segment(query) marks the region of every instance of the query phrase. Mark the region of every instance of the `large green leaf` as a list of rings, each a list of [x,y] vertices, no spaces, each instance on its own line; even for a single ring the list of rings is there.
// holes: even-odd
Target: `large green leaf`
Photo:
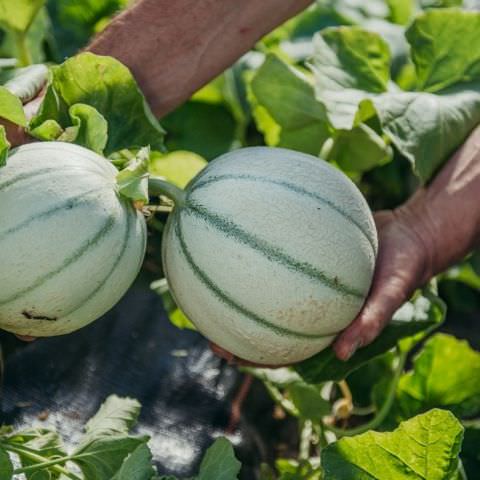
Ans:
[[[410,160],[414,170],[423,182],[427,182],[480,121],[480,79],[476,59],[470,55],[459,55],[452,36],[449,42],[441,42],[443,36],[453,34],[449,27],[452,15],[458,24],[453,33],[464,26],[468,36],[480,18],[480,13],[459,14],[447,9],[431,15],[427,13],[417,18],[410,29],[408,39],[411,45],[411,52],[417,66],[417,75],[422,75],[424,85],[428,86],[427,76],[430,72],[435,80],[435,94],[429,91],[403,92],[389,80],[389,68],[390,58],[385,44],[379,35],[354,27],[330,29],[317,35],[315,41],[315,53],[311,64],[315,77],[317,99],[326,107],[328,118],[335,129],[351,130],[367,120],[378,117],[382,131],[388,137],[403,156]],[[427,31],[433,40],[427,45],[419,31]],[[443,57],[450,66],[446,71],[443,67]],[[449,70],[459,72],[458,77],[448,74]]]
[[[320,103],[315,101],[313,86],[305,75],[285,63],[274,55],[269,55],[263,65],[255,74],[250,82],[250,99],[253,109],[253,113],[258,127],[264,135],[268,145],[290,148],[312,154],[318,155],[323,144],[329,135],[329,128],[324,108]]]
[[[414,360],[412,370],[401,377],[397,390],[396,401],[403,417],[407,418],[416,414],[434,407],[451,409],[457,415],[472,415],[480,413],[480,354],[472,349],[466,341],[462,341],[446,334],[436,334],[426,342],[423,348]]]
[[[12,30],[19,33],[25,32],[29,27],[33,21],[36,15],[45,2],[45,0],[0,0],[0,26],[8,30]]]
[[[342,170],[348,172],[362,172],[367,171],[375,167],[383,165],[391,161],[393,157],[393,152],[391,147],[385,141],[385,140],[366,124],[362,123],[350,130],[340,130],[335,134],[333,145],[327,157],[333,159]]]
[[[75,451],[71,458],[81,469],[85,478],[99,480],[112,480],[113,477],[120,472],[124,464],[125,459],[148,441],[148,437],[140,437],[136,438],[123,435],[110,435],[95,439],[91,441]]]
[[[309,383],[320,383],[330,380],[342,380],[349,374],[371,360],[383,354],[398,345],[403,349],[408,350],[428,332],[442,323],[445,315],[445,307],[442,301],[431,293],[427,293],[428,296],[420,296],[407,303],[396,313],[391,321],[376,340],[366,347],[359,349],[352,358],[345,362],[338,359],[331,347],[295,366],[295,370]]]
[[[202,461],[199,474],[196,478],[196,480],[237,480],[237,476],[240,470],[241,466],[240,462],[235,457],[232,445],[226,438],[218,438],[215,442],[208,450]]]
[[[372,431],[354,437],[344,438],[328,446],[322,453],[322,463],[325,473],[325,480],[416,480],[420,479],[437,480],[452,480],[457,478],[459,463],[458,456],[460,452],[463,435],[463,428],[457,419],[449,412],[436,409],[402,423],[395,431],[387,433],[379,433]]]
[[[46,97],[37,116],[32,119],[30,127],[33,131],[47,120],[55,120],[64,128],[70,126],[71,122],[67,108],[79,103],[88,105],[94,108],[104,117],[108,124],[108,140],[105,150],[107,155],[118,150],[149,145],[155,150],[163,150],[163,141],[164,131],[149,108],[143,95],[129,70],[118,61],[110,57],[98,56],[91,53],[82,53],[66,61],[61,65],[52,67],[50,80]]]
[[[458,83],[469,82],[480,80],[480,21],[480,14],[476,12],[470,12],[454,9],[429,10],[416,19],[405,35],[412,46],[412,58],[416,66],[418,83],[418,89],[435,93]]]
[[[229,150],[235,145],[236,135],[236,122],[230,111],[225,105],[195,100],[186,103],[162,119],[162,123],[168,132],[166,143],[168,149],[172,151],[179,150],[192,151],[209,160],[213,159]]]
[[[141,444],[128,456],[118,471],[112,478],[112,480],[151,480],[156,471],[152,466],[152,455],[147,445]]]

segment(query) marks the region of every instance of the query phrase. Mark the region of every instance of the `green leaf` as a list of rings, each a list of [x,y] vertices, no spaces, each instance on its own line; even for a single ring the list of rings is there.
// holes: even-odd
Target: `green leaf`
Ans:
[[[0,0],[0,26],[8,30],[12,30],[19,33],[26,32],[33,21],[40,8],[45,4],[45,0],[16,0],[13,2],[10,0]]]
[[[85,478],[99,480],[111,480],[116,474],[120,472],[126,458],[142,445],[146,444],[148,437],[141,437],[137,438],[120,435],[109,434],[109,436],[101,437],[93,440],[74,452],[71,458],[80,468],[84,474]]]
[[[51,40],[51,23],[46,8],[42,8],[35,17],[27,32],[21,33],[14,31],[5,30],[3,37],[0,41],[0,54],[4,56],[13,57],[17,58],[18,65],[24,66],[43,63],[46,59],[45,52],[46,45],[50,46]]]
[[[344,379],[352,372],[371,360],[383,354],[398,345],[403,349],[408,350],[432,329],[437,327],[443,322],[445,315],[445,307],[442,301],[430,292],[425,292],[425,296],[421,295],[407,303],[394,315],[393,319],[385,328],[378,338],[366,347],[359,349],[351,359],[345,362],[338,359],[330,346],[318,354],[294,366],[294,368],[306,382],[316,384],[331,380],[338,381]]]
[[[313,86],[304,74],[283,62],[280,58],[274,55],[269,55],[263,65],[255,74],[249,83],[249,99],[253,109],[253,114],[259,129],[265,136],[267,145],[289,148],[312,154],[318,155],[323,144],[329,135],[329,127],[323,106],[315,100]]]
[[[55,458],[66,456],[66,452],[61,439],[57,432],[47,429],[33,429],[19,432],[11,436],[10,443],[17,446],[20,445],[26,448],[28,452],[22,453],[21,450],[16,452],[20,460],[23,467],[33,466],[38,462],[31,459],[28,453],[33,450],[36,454],[48,460],[52,460]],[[41,480],[53,478],[57,478],[57,474],[50,468],[46,468],[39,471],[25,474],[28,480]]]
[[[336,163],[343,171],[350,172],[364,172],[385,164],[391,161],[393,157],[393,152],[391,148],[380,135],[379,135],[371,128],[362,122],[359,126],[355,127],[351,130],[339,130],[334,137],[334,142],[328,156],[328,160]]]
[[[354,437],[344,438],[328,446],[322,453],[322,463],[326,480],[367,480],[376,479],[415,480],[421,478],[432,480],[453,480],[458,471],[459,463],[458,456],[460,452],[463,435],[463,428],[457,419],[449,412],[436,409],[402,423],[395,431],[387,433],[379,433],[372,431]]]
[[[416,414],[434,407],[445,408],[460,416],[470,416],[480,413],[480,383],[475,380],[480,378],[480,354],[472,349],[466,342],[445,334],[436,334],[426,342],[423,348],[414,360],[412,370],[401,377],[397,390],[396,401],[405,419]]]
[[[56,139],[59,141],[65,141],[78,144],[94,151],[102,155],[107,143],[108,137],[107,133],[108,125],[105,119],[95,108],[85,104],[73,104],[69,109],[69,114],[72,122],[72,126],[67,127],[63,133]]]
[[[310,66],[316,77],[315,88],[318,95],[322,95],[324,90],[339,90],[343,88],[354,89],[374,93],[386,92],[390,78],[389,70],[391,57],[388,46],[384,40],[377,34],[358,27],[339,27],[327,29],[314,37],[315,55]]]
[[[376,97],[373,101],[384,130],[397,148],[411,163],[415,172],[423,183],[427,182],[438,170],[480,121],[480,81],[476,84],[457,86],[436,95],[428,93],[414,93],[410,92],[386,94]]]
[[[141,409],[141,405],[137,400],[129,398],[122,398],[115,395],[110,395],[101,406],[98,411],[87,423],[85,427],[85,434],[81,441],[82,445],[95,439],[113,435],[126,435],[136,422]]]
[[[1,446],[0,449],[0,478],[7,480],[12,478],[13,476],[13,465],[11,461],[8,453]]]
[[[112,480],[151,480],[156,470],[152,467],[152,455],[147,445],[141,444],[128,456],[118,471],[112,478]]]
[[[177,151],[166,154],[158,152],[151,152],[149,170],[152,175],[164,177],[168,181],[181,188],[185,188],[189,181],[207,165],[207,161],[202,157],[195,153],[186,151]]]
[[[363,31],[357,27],[342,27],[317,35],[315,39],[315,53],[312,64],[315,77],[317,99],[325,105],[330,122],[337,129],[350,130],[361,123],[378,116],[383,133],[388,137],[402,155],[410,161],[415,172],[424,183],[430,179],[480,121],[480,82],[468,84],[456,84],[436,95],[428,92],[402,92],[392,82],[388,83],[389,62],[387,49],[380,37],[374,33]],[[440,26],[430,19],[432,35],[441,35]],[[414,56],[417,48],[421,51],[422,45],[411,44],[411,49]],[[469,23],[461,17],[456,20],[468,27]]]
[[[3,86],[24,103],[28,102],[36,96],[46,82],[48,77],[48,68],[44,65],[40,64],[14,70],[14,73],[10,79]]]
[[[199,475],[196,478],[196,480],[237,480],[237,476],[240,470],[241,466],[240,462],[236,459],[232,446],[228,440],[224,438],[219,438],[214,443],[207,451],[206,454],[201,463]]]
[[[20,126],[25,127],[27,124],[26,116],[23,110],[22,102],[12,93],[4,87],[0,86],[0,117]]]
[[[52,67],[50,80],[46,97],[37,115],[31,120],[30,127],[33,130],[47,120],[55,120],[65,129],[70,123],[68,109],[73,105],[81,103],[93,107],[104,117],[108,124],[108,140],[105,150],[106,155],[125,148],[141,147],[148,145],[157,150],[163,150],[163,141],[164,131],[149,108],[143,95],[129,70],[118,61],[110,57],[98,56],[91,53],[82,53],[65,61],[62,65]]]
[[[62,61],[63,59],[74,55],[80,50],[86,46],[90,39],[98,30],[98,25],[103,23],[129,4],[129,0],[83,0],[79,2],[78,0],[66,0],[62,1],[48,1],[48,7],[49,15],[52,20],[52,26],[51,28],[55,42],[53,52],[57,61]]]
[[[321,386],[317,385],[306,384],[305,382],[296,382],[291,384],[287,388],[287,392],[289,393],[289,397],[298,411],[300,417],[314,421],[321,422],[324,416],[325,416],[331,412],[331,404],[321,396]]]
[[[4,127],[0,124],[0,167],[5,166],[8,156],[10,145],[6,136],[6,132]]]
[[[189,101],[162,119],[162,123],[168,131],[168,135],[166,139],[166,144],[169,151],[185,150],[194,152],[209,160],[213,159],[234,147],[236,139],[236,123],[234,118],[227,107],[223,105],[197,101]]]
[[[131,160],[123,170],[118,173],[116,179],[120,194],[134,201],[142,202],[146,204],[149,200],[148,189],[148,171],[150,152],[149,148],[146,147],[139,150],[134,159]]]
[[[406,25],[409,23],[415,12],[416,6],[416,2],[413,0],[385,0],[388,6],[390,11],[388,16],[388,20],[394,23],[402,25]]]
[[[418,88],[423,91],[438,92],[459,83],[476,81],[480,80],[480,37],[478,33],[480,29],[480,12],[470,12],[454,9],[429,10],[418,17],[406,33],[407,38],[412,47],[412,58],[417,69]]]
[[[37,127],[28,129],[28,133],[39,140],[46,141],[54,141],[58,139],[64,132],[64,130],[58,122],[54,120],[46,120],[41,124]]]

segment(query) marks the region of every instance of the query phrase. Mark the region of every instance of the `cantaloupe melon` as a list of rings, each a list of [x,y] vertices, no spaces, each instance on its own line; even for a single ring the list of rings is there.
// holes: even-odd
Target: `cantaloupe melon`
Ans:
[[[142,214],[136,211],[128,200],[118,194],[116,182],[117,170],[104,158],[80,146],[59,142],[25,144],[12,152],[5,167],[0,169],[0,328],[22,335],[45,336],[64,334],[77,329],[98,318],[116,304],[136,277],[144,258],[146,237],[146,225]]]
[[[180,307],[201,332],[212,341],[240,358],[261,364],[276,365],[287,364],[305,359],[322,350],[354,319],[362,306],[370,287],[377,253],[377,235],[370,209],[356,186],[342,173],[321,159],[301,153],[279,148],[255,147],[237,150],[226,154],[213,161],[192,180],[169,218],[163,239],[163,258],[164,270],[173,296]]]

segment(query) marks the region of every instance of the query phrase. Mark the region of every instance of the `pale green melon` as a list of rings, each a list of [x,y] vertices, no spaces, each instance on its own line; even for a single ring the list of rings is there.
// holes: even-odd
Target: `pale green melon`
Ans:
[[[179,306],[200,331],[213,342],[243,359],[262,364],[275,365],[287,364],[305,359],[324,349],[356,316],[363,304],[371,284],[377,252],[377,235],[371,212],[365,200],[354,184],[343,174],[327,163],[313,156],[278,148],[257,147],[238,150],[222,156],[209,164],[187,187],[184,201],[177,205],[169,220],[163,239],[163,264],[171,291]]]
[[[146,226],[143,216],[118,194],[116,184],[117,171],[106,159],[83,147],[61,142],[31,143],[14,150],[8,159],[7,166],[0,170],[0,328],[22,335],[45,336],[64,334],[76,330],[101,316],[120,300],[138,273],[144,257],[146,237]]]

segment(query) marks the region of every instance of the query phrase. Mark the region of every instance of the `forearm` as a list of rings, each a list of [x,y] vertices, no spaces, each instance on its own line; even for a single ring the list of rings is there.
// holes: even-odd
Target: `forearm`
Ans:
[[[156,115],[163,116],[187,99],[195,91],[219,74],[246,52],[264,35],[309,5],[314,0],[141,0],[130,9],[118,16],[98,38],[90,45],[89,50],[98,54],[109,55],[118,59],[130,68]]]
[[[465,143],[427,187],[420,189],[400,211],[411,217],[412,227],[420,236],[424,244],[427,257],[424,281],[447,268],[462,258],[479,244],[480,236],[480,128],[476,129]]]

